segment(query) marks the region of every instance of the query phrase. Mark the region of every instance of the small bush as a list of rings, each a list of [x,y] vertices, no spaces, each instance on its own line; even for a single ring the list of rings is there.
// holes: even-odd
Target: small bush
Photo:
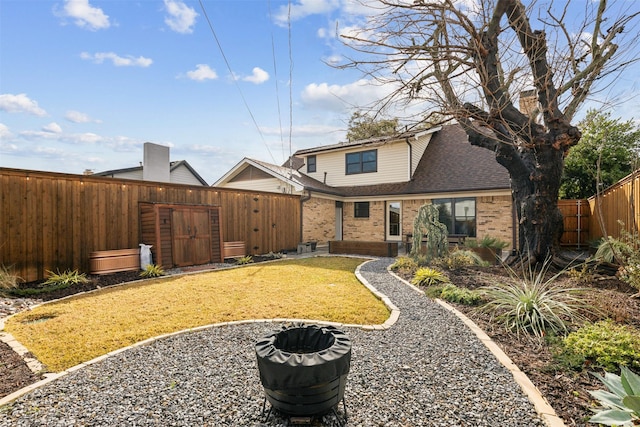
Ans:
[[[496,237],[486,236],[479,240],[471,238],[465,240],[465,246],[472,248],[476,248],[481,247],[495,249],[493,250],[503,249],[509,245],[508,243]]]
[[[415,259],[407,256],[398,257],[394,263],[389,267],[393,271],[411,271],[417,269],[418,265]]]
[[[19,283],[23,282],[23,279],[18,276],[14,274],[11,267],[5,267],[3,264],[0,268],[0,290],[7,289],[13,289],[18,287]]]
[[[251,255],[247,255],[247,256],[237,258],[235,262],[237,266],[238,265],[244,265],[248,264],[253,263],[253,258]]]
[[[448,277],[441,272],[435,269],[427,267],[424,267],[417,270],[411,282],[412,284],[416,285],[429,287],[441,283],[448,283],[449,281]]]
[[[264,255],[264,258],[272,260],[279,259],[283,258],[283,254],[279,252],[277,253],[272,252],[274,251],[270,251],[269,253]]]
[[[481,301],[481,297],[479,293],[465,288],[460,288],[452,284],[448,284],[443,287],[440,294],[440,298],[447,301],[460,304],[467,305],[477,305]]]
[[[587,325],[568,335],[563,342],[564,351],[569,355],[579,355],[592,364],[603,367],[606,371],[615,371],[619,365],[640,368],[640,331],[630,326],[616,324],[610,320],[606,320]]]
[[[467,250],[455,250],[444,257],[434,260],[434,264],[449,270],[457,270],[464,267],[473,266],[485,266],[488,264],[480,258],[479,255],[474,252]]]
[[[147,278],[153,278],[163,276],[165,273],[163,269],[161,267],[154,264],[148,264],[145,268],[140,274],[140,277]]]
[[[592,282],[594,278],[594,267],[592,267],[586,262],[576,267],[572,268],[568,271],[568,275],[573,279],[579,284],[586,284]]]
[[[57,286],[59,290],[73,285],[84,284],[89,282],[89,280],[84,273],[81,273],[77,270],[67,270],[61,273],[58,269],[54,274],[51,270],[46,272],[50,275],[44,283],[44,285],[48,285]]]
[[[424,292],[426,296],[433,299],[440,298],[441,298],[442,292],[442,291],[446,285],[442,284],[438,285],[436,285],[430,286],[424,289]]]

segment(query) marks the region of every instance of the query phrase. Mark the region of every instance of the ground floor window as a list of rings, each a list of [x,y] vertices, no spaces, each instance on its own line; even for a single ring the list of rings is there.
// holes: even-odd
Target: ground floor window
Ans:
[[[476,202],[475,198],[448,198],[446,199],[434,199],[433,202],[439,211],[439,221],[446,225],[449,234],[454,234],[465,235],[471,237],[476,237]]]
[[[369,202],[355,202],[354,205],[354,217],[357,218],[369,218]]]

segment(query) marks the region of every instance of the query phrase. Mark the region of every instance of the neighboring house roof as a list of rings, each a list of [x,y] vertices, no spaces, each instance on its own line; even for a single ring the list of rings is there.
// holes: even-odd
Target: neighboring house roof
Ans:
[[[376,138],[348,143],[319,147],[297,151],[291,159],[292,169],[288,167],[289,161],[280,166],[253,159],[245,158],[213,185],[220,185],[250,166],[256,167],[262,171],[291,185],[298,191],[307,190],[342,197],[393,196],[416,194],[446,193],[510,189],[510,178],[506,169],[498,164],[492,151],[471,145],[468,141],[468,136],[459,124],[442,126],[425,132],[435,132],[417,166],[412,180],[396,183],[356,186],[332,187],[299,171],[304,164],[304,159],[299,157],[324,151],[386,143],[419,136],[418,132],[406,133],[399,136]]]
[[[128,175],[135,174],[139,173],[140,177],[139,179],[142,179],[143,166],[139,166],[135,167],[127,168],[105,171],[92,174],[92,175],[96,176],[113,177],[118,177],[122,175]],[[193,168],[186,160],[176,161],[170,162],[170,173],[182,167],[187,168],[192,175],[204,186],[208,186],[208,184]]]

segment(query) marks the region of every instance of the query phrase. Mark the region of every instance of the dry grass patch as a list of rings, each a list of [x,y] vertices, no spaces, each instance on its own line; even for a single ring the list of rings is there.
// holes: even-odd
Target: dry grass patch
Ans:
[[[237,320],[268,318],[301,318],[360,324],[381,324],[389,317],[388,309],[355,278],[354,269],[364,260],[344,257],[318,257],[253,265],[236,269],[215,271],[178,277],[148,280],[142,283],[120,286],[42,306],[15,316],[7,322],[5,329],[12,334],[52,371],[60,371],[109,352],[154,336],[214,323]]]

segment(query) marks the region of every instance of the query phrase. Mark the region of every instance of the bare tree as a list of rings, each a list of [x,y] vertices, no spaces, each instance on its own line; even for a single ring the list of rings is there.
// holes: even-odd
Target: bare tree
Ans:
[[[564,223],[557,204],[564,159],[569,149],[579,141],[581,133],[571,122],[580,105],[598,88],[596,83],[606,83],[636,58],[629,57],[629,49],[624,48],[627,39],[637,36],[637,12],[629,10],[633,2],[615,16],[610,16],[607,0],[557,4],[551,2],[510,0],[380,0],[366,3],[372,7],[372,15],[362,29],[341,35],[354,52],[343,67],[355,67],[395,90],[377,106],[385,109],[399,102],[422,110],[417,114],[424,118],[426,109],[454,119],[465,129],[471,144],[494,151],[498,162],[509,171],[519,225],[519,250],[529,261],[538,262],[557,252]],[[523,96],[518,109],[515,105],[522,93],[534,95],[528,112]],[[576,7],[583,15],[576,19]]]

